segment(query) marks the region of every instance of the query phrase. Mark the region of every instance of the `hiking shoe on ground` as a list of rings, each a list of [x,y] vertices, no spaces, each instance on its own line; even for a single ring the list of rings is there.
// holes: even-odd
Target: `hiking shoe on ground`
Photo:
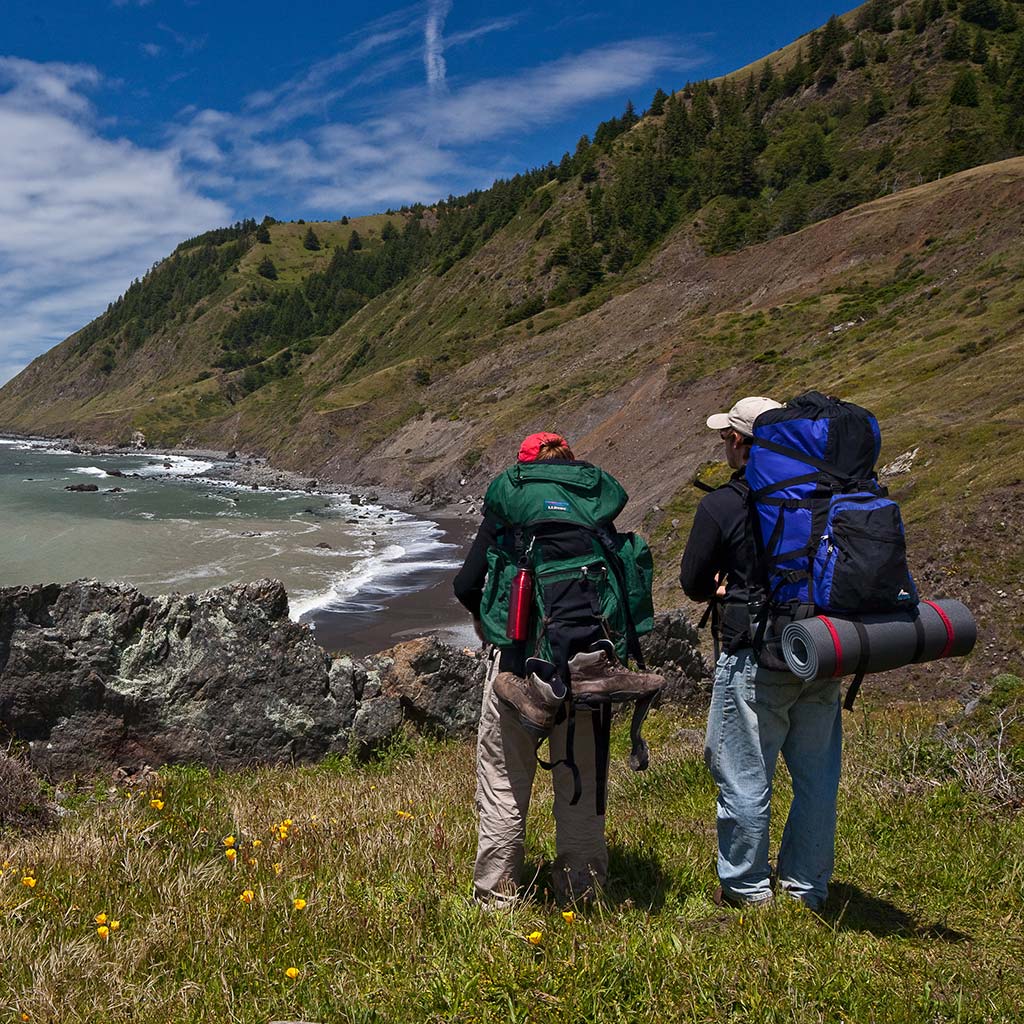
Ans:
[[[612,645],[607,641],[599,641],[594,651],[577,653],[569,662],[573,696],[584,704],[589,700],[635,700],[656,694],[664,685],[663,677],[654,673],[634,672],[619,664],[609,652]]]
[[[535,684],[531,681],[509,672],[501,672],[496,675],[493,685],[494,692],[499,701],[517,714],[521,725],[529,734],[539,740],[543,739],[549,734],[555,723],[557,715],[562,706],[562,700],[546,700]]]
[[[712,896],[712,902],[719,907],[728,907],[736,909],[760,909],[768,906],[773,902],[774,896],[770,891],[763,897],[755,899],[745,898],[725,891],[720,884]]]

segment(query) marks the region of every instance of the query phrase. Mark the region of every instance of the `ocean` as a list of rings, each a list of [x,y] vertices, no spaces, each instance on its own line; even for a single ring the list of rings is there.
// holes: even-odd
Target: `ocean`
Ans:
[[[188,457],[147,453],[75,454],[57,442],[0,438],[0,586],[92,579],[127,582],[147,594],[196,591],[266,577],[280,579],[288,592],[291,618],[314,625],[349,615],[362,624],[386,607],[388,599],[428,586],[462,562],[458,546],[445,539],[445,531],[436,523],[377,504],[355,504],[346,496],[252,487],[215,478],[217,463]],[[96,484],[97,492],[74,492],[65,488],[78,484]]]

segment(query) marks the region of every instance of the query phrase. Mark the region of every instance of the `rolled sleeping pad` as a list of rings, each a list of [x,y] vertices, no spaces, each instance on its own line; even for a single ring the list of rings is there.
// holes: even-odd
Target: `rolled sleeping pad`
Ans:
[[[976,623],[969,609],[957,600],[944,599],[935,601],[922,600],[913,611],[861,616],[854,619],[831,615],[821,615],[787,624],[782,635],[783,654],[791,671],[803,680],[811,681],[862,673],[877,673],[913,664],[966,655],[972,650],[977,638]]]

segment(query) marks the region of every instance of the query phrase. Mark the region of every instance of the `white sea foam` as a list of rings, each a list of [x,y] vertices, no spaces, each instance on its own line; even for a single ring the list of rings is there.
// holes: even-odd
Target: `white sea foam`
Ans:
[[[158,463],[142,467],[138,472],[142,476],[159,476],[172,475],[178,477],[195,477],[207,472],[215,464],[208,461],[202,461],[183,456],[168,455],[161,457]]]
[[[105,477],[108,475],[106,471],[98,467],[92,466],[87,466],[85,467],[75,467],[71,469],[71,472],[84,475],[101,477]]]
[[[334,580],[328,590],[311,594],[297,593],[290,598],[290,617],[296,621],[314,611],[351,612],[380,607],[372,600],[408,592],[413,589],[416,574],[428,570],[442,570],[456,567],[462,563],[444,556],[440,553],[454,551],[456,546],[441,540],[439,527],[435,523],[417,519],[404,513],[391,511],[397,522],[385,527],[372,521],[356,525],[370,542],[362,552],[345,551],[348,556],[356,555],[354,563]],[[370,526],[376,527],[377,538],[368,535]]]

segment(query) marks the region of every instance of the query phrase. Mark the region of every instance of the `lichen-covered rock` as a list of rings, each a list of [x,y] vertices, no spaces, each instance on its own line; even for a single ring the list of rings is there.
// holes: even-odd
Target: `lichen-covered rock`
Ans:
[[[146,766],[192,762],[214,767],[315,760],[333,752],[370,756],[406,729],[444,737],[470,737],[478,721],[486,662],[479,654],[454,649],[434,638],[417,639],[364,659],[338,658],[332,661],[306,628],[289,621],[287,596],[280,582],[263,580],[193,595],[145,596],[130,586],[92,581],[0,589],[0,729],[29,744],[32,767],[52,777],[119,768],[132,773]],[[659,616],[645,646],[649,663],[667,677],[666,699],[685,700],[696,696],[704,669],[693,626],[682,612]]]
[[[196,761],[213,767],[314,758],[345,749],[352,710],[351,699],[338,700],[329,683],[330,660],[305,629],[288,620],[286,593],[279,582],[265,580],[198,594],[148,598],[129,586],[89,582],[0,590],[0,721],[14,736],[30,741],[33,766],[53,777],[99,768]]]
[[[0,590],[0,728],[29,744],[33,766],[53,778],[117,767],[133,772],[146,765],[193,762],[218,767],[314,760],[332,752],[369,756],[407,727],[443,736],[468,736],[478,719],[484,662],[432,639],[413,641],[359,662],[345,656],[332,661],[306,628],[289,621],[287,596],[280,582],[264,580],[195,594],[148,598],[130,586],[87,581]]]
[[[706,699],[707,686],[701,682],[708,679],[710,672],[700,649],[697,629],[685,612],[678,609],[656,615],[653,631],[641,640],[647,666],[661,673],[667,681],[660,700],[680,703]]]

